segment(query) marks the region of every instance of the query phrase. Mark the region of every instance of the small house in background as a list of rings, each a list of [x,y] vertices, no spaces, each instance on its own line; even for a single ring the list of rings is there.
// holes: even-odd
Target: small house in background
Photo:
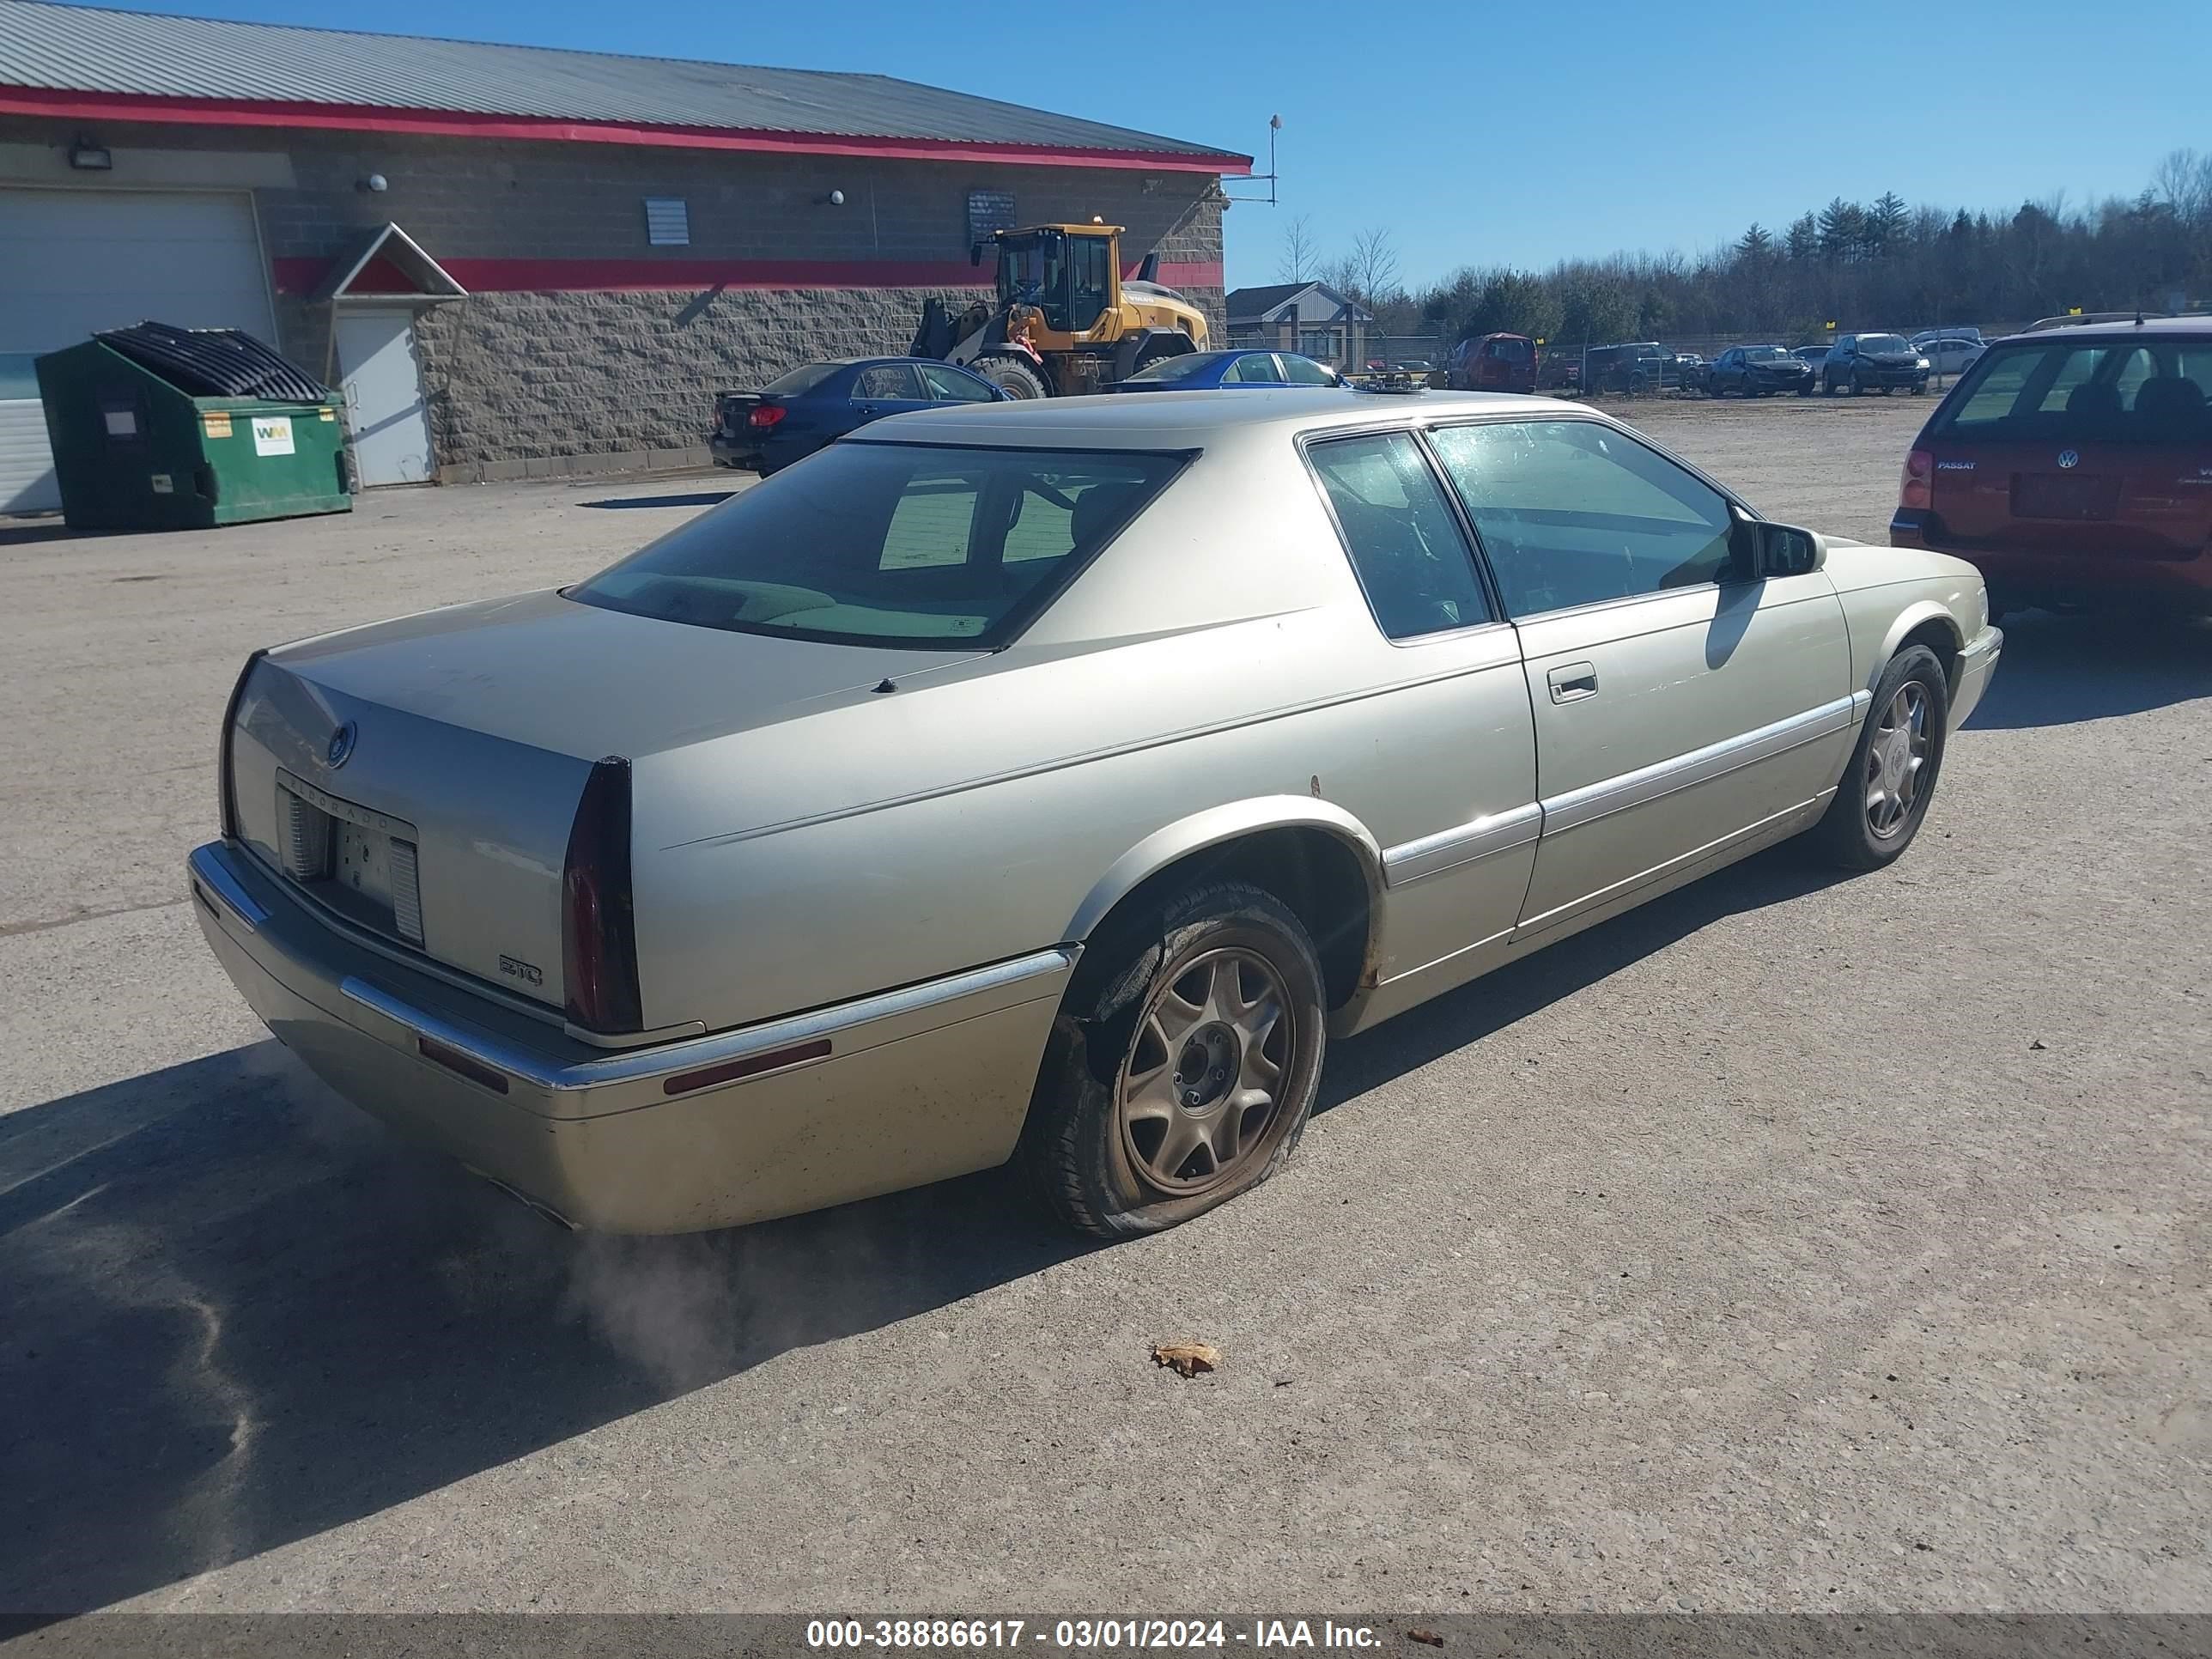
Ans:
[[[1357,368],[1362,365],[1366,335],[1375,320],[1373,314],[1349,297],[1323,282],[1315,281],[1243,288],[1229,292],[1226,300],[1230,338],[1232,344],[1293,351],[1334,366]]]

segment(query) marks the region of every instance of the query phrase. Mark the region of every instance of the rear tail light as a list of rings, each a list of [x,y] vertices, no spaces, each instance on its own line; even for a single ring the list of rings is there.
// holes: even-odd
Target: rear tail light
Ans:
[[[748,425],[756,429],[771,428],[783,419],[787,412],[783,406],[774,404],[763,404],[754,407],[748,417]]]
[[[579,803],[564,862],[562,936],[567,1017],[575,1024],[602,1034],[633,1033],[642,1027],[631,877],[631,775],[628,760],[611,757],[594,763]]]
[[[239,834],[233,774],[234,733],[247,685],[259,661],[267,654],[265,648],[253,652],[246,660],[235,682],[226,705],[219,741],[218,767],[219,817],[222,833],[226,839],[236,840]]]
[[[1925,509],[1932,507],[1932,481],[1934,458],[1929,451],[1916,449],[1908,453],[1900,486],[1899,506],[1905,508]]]

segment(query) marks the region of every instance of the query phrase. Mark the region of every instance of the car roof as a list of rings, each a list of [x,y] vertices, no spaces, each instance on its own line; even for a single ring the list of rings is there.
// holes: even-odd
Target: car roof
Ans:
[[[2107,340],[2119,338],[2181,335],[2185,337],[2212,336],[2212,315],[2160,316],[2146,313],[2139,321],[2132,317],[2124,320],[2064,325],[2007,336],[1991,344],[2022,340],[2046,342],[2054,338]]]
[[[1449,414],[1510,413],[1545,419],[1588,412],[1582,404],[1524,395],[1448,392],[1365,392],[1335,387],[1246,389],[1194,390],[1162,398],[1094,396],[965,405],[894,416],[873,423],[848,441],[946,442],[999,446],[1170,449],[1195,448],[1220,435],[1273,430],[1294,435],[1304,431],[1395,426]]]

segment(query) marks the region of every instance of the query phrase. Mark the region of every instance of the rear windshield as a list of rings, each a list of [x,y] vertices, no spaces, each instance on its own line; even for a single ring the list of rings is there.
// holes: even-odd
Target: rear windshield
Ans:
[[[838,642],[915,647],[997,646],[1012,636],[1176,473],[1186,457],[1149,453],[945,447],[843,441],[754,487],[567,592],[582,603],[680,623]]]
[[[790,371],[769,383],[763,390],[764,394],[788,397],[802,395],[812,389],[846,365],[824,362],[805,365]]]
[[[2212,338],[2069,341],[2062,337],[1996,345],[1984,352],[1937,414],[1935,433],[1971,440],[2179,443],[2212,440]]]
[[[1525,338],[1504,337],[1492,340],[1487,349],[1488,355],[1494,359],[1515,362],[1528,361],[1532,349],[1531,343]]]
[[[1131,380],[1170,382],[1188,379],[1218,365],[1227,353],[1194,353],[1161,359],[1131,375]]]

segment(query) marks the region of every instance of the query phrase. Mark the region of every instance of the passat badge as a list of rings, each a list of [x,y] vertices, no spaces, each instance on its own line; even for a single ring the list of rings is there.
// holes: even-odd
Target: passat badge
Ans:
[[[329,769],[334,770],[343,767],[354,751],[357,738],[356,722],[348,720],[337,727],[331,736],[325,750],[325,761]]]
[[[2062,469],[2072,469],[2077,465],[2080,459],[2076,450],[2069,448],[2059,453],[2057,458],[2057,464]]]

